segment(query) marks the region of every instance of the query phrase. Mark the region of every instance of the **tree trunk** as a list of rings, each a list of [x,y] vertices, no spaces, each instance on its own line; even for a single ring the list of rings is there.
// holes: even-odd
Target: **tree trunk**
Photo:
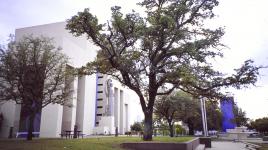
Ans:
[[[174,137],[174,131],[173,124],[170,122],[168,122],[169,127],[170,137]]]
[[[192,124],[188,124],[189,131],[189,135],[194,135],[194,129]]]
[[[152,112],[148,112],[150,113],[144,113],[145,116],[144,127],[143,140],[146,141],[151,141],[152,139],[152,135],[153,131],[152,126]]]
[[[27,140],[32,140],[33,134],[34,133],[32,133],[34,129],[34,124],[33,126],[34,122],[35,114],[30,114],[29,123],[28,132],[27,136]]]

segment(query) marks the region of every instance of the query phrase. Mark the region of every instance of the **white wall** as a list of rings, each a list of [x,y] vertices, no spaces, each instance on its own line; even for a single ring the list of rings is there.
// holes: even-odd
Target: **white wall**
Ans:
[[[40,137],[60,137],[61,129],[62,122],[63,106],[56,104],[50,104],[48,105],[42,109],[41,117],[40,130]]]
[[[8,101],[1,105],[0,106],[0,113],[2,113],[4,118],[0,131],[0,137],[3,138],[7,138],[9,135],[10,127],[13,127],[13,135],[11,136],[15,137],[15,135],[19,128],[20,109],[20,105],[16,105],[16,103],[12,101]]]
[[[140,103],[139,98],[135,92],[129,89],[126,89],[125,94],[126,92],[125,97],[125,101],[127,101],[128,107],[128,117],[127,117],[129,122],[127,123],[128,125],[127,129],[130,130],[130,126],[136,122],[140,122],[144,119],[144,115],[142,111]]]
[[[43,36],[49,37],[54,39],[56,48],[57,47],[61,47],[63,52],[70,58],[70,62],[71,66],[76,67],[80,67],[90,61],[94,60],[95,56],[96,58],[97,47],[95,46],[87,40],[86,36],[79,37],[75,37],[66,30],[65,29],[66,22],[58,22],[60,23],[55,23],[24,28],[16,29],[15,36],[16,34],[16,40],[18,40],[24,36],[26,35]]]
[[[139,98],[136,93],[125,86],[124,86],[118,81],[110,77],[107,77],[113,79],[112,84],[113,82],[114,92],[114,105],[115,127],[118,126],[118,130],[120,134],[124,134],[125,132],[130,130],[130,126],[135,122],[140,122],[143,120],[144,116],[140,105]],[[125,106],[125,105],[127,105],[127,111]]]
[[[79,123],[80,129],[85,134],[92,134],[95,123],[96,113],[96,75],[92,75],[90,76],[86,76],[73,83],[77,88],[77,92],[73,97],[77,96],[78,99],[76,103],[73,100],[74,107],[71,109],[65,108],[63,112],[63,106],[55,104],[51,104],[42,110],[41,118],[40,137],[58,137],[62,129],[63,122],[71,122],[68,128],[76,123]],[[22,28],[16,30],[16,40],[18,40],[25,35],[33,34],[34,36],[38,36],[42,35],[48,37],[54,38],[55,44],[56,47],[60,46],[62,50],[70,59],[69,65],[76,67],[80,67],[84,65],[88,62],[94,60],[96,56],[97,48],[87,40],[86,36],[80,37],[75,37],[73,36],[65,30],[66,22],[60,22],[51,24]],[[137,94],[123,86],[117,81],[113,79],[113,86],[118,89],[117,98],[118,102],[117,104],[118,112],[115,112],[117,116],[116,124],[122,128],[121,133],[125,130],[129,129],[129,126],[135,121],[141,121],[143,117],[138,100]],[[7,104],[4,110],[8,115],[6,125],[7,126],[15,125],[18,126],[19,110],[21,109],[15,109],[15,104]],[[128,116],[124,116],[124,109],[125,104],[128,104]],[[125,94],[121,95],[119,91],[123,91]],[[5,131],[2,135],[6,135],[6,128]],[[120,104],[120,98],[123,103]],[[128,118],[129,122],[125,120]],[[104,100],[105,96],[103,96]],[[73,127],[71,127],[72,131]]]
[[[62,133],[67,130],[73,130],[74,128],[75,123],[76,119],[76,114],[77,98],[77,93],[78,77],[74,77],[72,83],[71,87],[72,93],[70,95],[70,100],[65,103],[68,105],[64,106],[63,105],[63,110],[62,127]]]
[[[87,40],[86,36],[79,37],[75,37],[68,32],[65,28],[66,22],[58,22],[60,23],[55,23],[23,28],[16,30],[16,41],[26,35],[41,36],[49,37],[54,39],[56,47],[61,47],[63,52],[71,59],[69,64],[73,67],[80,67],[84,65],[88,62],[93,60],[96,56],[96,52],[97,48]],[[86,77],[84,89],[80,89],[80,91],[84,91],[83,95],[83,99],[79,99],[85,104],[81,108],[79,114],[83,115],[75,118],[77,116],[76,112],[78,104],[73,101],[74,106],[71,110],[65,107],[64,112],[64,122],[71,122],[69,126],[73,126],[75,121],[79,120],[79,124],[80,122],[84,133],[91,133],[91,127],[94,121],[95,116],[93,117],[91,116],[95,115],[95,111],[96,81],[95,75],[90,76]],[[49,105],[43,109],[41,117],[41,126],[40,131],[41,136],[49,137],[57,137],[61,130],[63,110],[62,106],[54,104],[56,105]],[[68,114],[71,115],[68,118]],[[73,127],[70,128],[73,130]]]

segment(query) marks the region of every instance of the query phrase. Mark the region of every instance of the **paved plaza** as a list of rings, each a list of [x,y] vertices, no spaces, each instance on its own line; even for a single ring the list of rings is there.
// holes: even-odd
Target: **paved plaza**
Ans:
[[[223,141],[212,141],[212,148],[206,148],[206,150],[246,150],[245,146],[247,146],[243,143],[239,142]]]

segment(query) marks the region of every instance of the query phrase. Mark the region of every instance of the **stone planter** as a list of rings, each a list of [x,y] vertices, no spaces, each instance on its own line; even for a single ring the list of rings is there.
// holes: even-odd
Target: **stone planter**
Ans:
[[[200,137],[199,140],[200,140],[200,144],[204,144],[206,148],[211,148],[211,137]]]
[[[268,141],[268,136],[263,136],[263,141]]]
[[[174,142],[173,143],[159,142],[146,142],[124,143],[121,144],[122,147],[127,149],[138,150],[193,150],[197,148],[195,147],[198,147],[200,143],[199,142],[199,138],[196,138],[187,142],[178,143]]]

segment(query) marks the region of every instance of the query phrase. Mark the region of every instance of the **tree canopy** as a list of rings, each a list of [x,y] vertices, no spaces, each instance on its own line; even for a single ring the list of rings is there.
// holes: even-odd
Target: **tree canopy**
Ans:
[[[174,123],[180,121],[181,121],[181,115],[182,105],[186,104],[185,103],[185,101],[190,101],[191,97],[192,96],[188,95],[187,94],[180,91],[181,92],[174,92],[168,95],[165,95],[158,97],[155,103],[154,109],[154,113],[158,121],[168,124],[169,129],[170,133],[170,137],[173,137],[174,135]],[[192,112],[190,113],[196,113],[190,110],[188,110]]]
[[[145,116],[144,140],[152,140],[152,116],[154,103],[157,96],[169,94],[175,89],[179,89],[197,97],[202,96],[212,98],[218,97],[223,95],[220,91],[221,87],[231,87],[239,88],[253,84],[257,81],[258,71],[259,67],[254,66],[252,60],[245,61],[241,68],[236,69],[234,74],[227,76],[219,71],[215,70],[209,60],[213,60],[213,58],[223,56],[223,44],[219,41],[224,34],[223,28],[211,29],[205,27],[204,21],[211,19],[215,16],[213,9],[220,3],[216,0],[144,0],[137,5],[146,8],[145,17],[141,17],[138,12],[134,11],[125,15],[121,11],[121,7],[117,6],[112,7],[111,19],[104,24],[99,23],[97,17],[92,14],[86,9],[68,20],[66,28],[75,36],[80,36],[84,34],[96,45],[100,48],[96,60],[88,64],[80,69],[80,73],[84,73],[89,74],[97,72],[107,74],[112,76],[135,92],[139,96],[141,106]]]
[[[72,75],[70,70],[67,65],[68,61],[67,56],[60,52],[60,48],[55,48],[54,44],[52,39],[44,37],[34,37],[30,35],[24,37],[17,41],[11,41],[8,45],[7,49],[2,49],[0,53],[0,101],[13,101],[21,105],[22,108],[30,118],[30,125],[28,128],[28,140],[32,139],[33,122],[36,114],[41,112],[42,108],[52,103],[64,104],[66,100],[68,100],[70,92],[72,91],[70,87]]]
[[[189,129],[189,134],[193,135],[194,134],[194,130],[203,130],[200,101],[197,99],[195,99],[190,95],[181,91],[177,91],[172,93],[172,94],[167,96],[163,96],[156,100],[155,105],[154,113],[157,117],[159,119],[163,122],[168,124],[169,125],[170,135],[172,138],[173,134],[173,127],[175,122],[177,122],[181,121],[188,125]],[[217,101],[207,100],[206,102],[206,106],[208,129],[211,130],[216,130],[221,131],[222,116],[221,112],[219,108],[218,103]]]
[[[240,108],[236,105],[234,105],[233,111],[234,115],[234,119],[233,121],[238,127],[245,126],[248,124],[249,118],[247,118],[246,113],[246,112],[241,109],[243,108]]]
[[[143,123],[138,122],[134,122],[134,123],[135,124],[131,125],[130,129],[131,127],[131,131],[135,131],[138,132],[142,131],[142,127],[143,129],[142,124]]]
[[[265,117],[257,119],[256,120],[251,122],[250,124],[251,128],[255,129],[260,132],[266,134],[264,135],[268,135],[267,132],[268,134],[268,117]]]

